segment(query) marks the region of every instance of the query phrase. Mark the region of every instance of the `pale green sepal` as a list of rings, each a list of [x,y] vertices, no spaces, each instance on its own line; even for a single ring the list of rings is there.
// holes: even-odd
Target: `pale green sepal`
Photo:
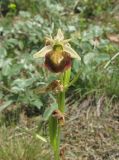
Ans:
[[[52,51],[52,47],[53,46],[49,45],[42,48],[42,49],[33,55],[33,58],[38,58],[45,57],[46,54]]]
[[[61,30],[62,29],[58,29],[57,36],[56,34],[55,40],[61,41],[64,40],[64,36]]]
[[[75,52],[69,45],[65,45],[63,48],[64,51],[68,53],[69,53],[72,58],[77,58],[75,59],[81,60],[80,55],[79,57],[78,53]]]

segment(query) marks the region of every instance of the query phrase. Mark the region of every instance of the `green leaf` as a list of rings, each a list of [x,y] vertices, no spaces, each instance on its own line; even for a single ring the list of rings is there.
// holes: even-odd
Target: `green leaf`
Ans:
[[[14,46],[18,45],[19,40],[18,42],[18,40],[14,38],[11,38],[6,41],[8,42],[10,46]]]
[[[89,53],[87,53],[84,57],[84,63],[87,65],[92,63],[97,55],[97,53],[91,52]]]
[[[64,73],[64,81],[63,79],[64,82],[63,83],[64,87],[67,87],[69,83],[70,79],[71,72],[71,68],[67,69]]]
[[[24,44],[23,41],[19,41],[18,44],[19,48],[22,50],[24,48]]]
[[[4,58],[7,54],[7,50],[5,48],[1,47],[0,48],[0,58]]]
[[[76,72],[78,72],[79,69],[81,64],[79,62],[77,59],[74,59],[73,64],[73,70]]]
[[[30,18],[31,16],[30,12],[24,11],[20,11],[19,13],[21,17],[26,18]]]
[[[35,100],[30,103],[31,104],[35,106],[39,109],[43,106],[43,103],[38,99]]]
[[[9,58],[5,60],[2,67],[2,73],[4,76],[8,76],[11,69],[12,61],[12,60],[13,59]]]
[[[47,142],[47,140],[43,137],[38,134],[36,134],[36,138],[37,138],[43,141],[43,142]]]
[[[107,54],[100,53],[98,54],[99,53],[89,52],[91,53],[87,53],[84,57],[84,63],[87,65],[89,65],[93,63],[94,62],[96,62],[98,64],[105,61],[110,59],[110,56]]]
[[[110,58],[109,54],[105,54],[101,53],[99,54],[97,55],[99,56],[97,56],[95,61],[98,63],[104,62],[110,60]]]
[[[31,86],[35,79],[33,78],[25,79],[21,79],[19,78],[13,81],[11,90],[14,92],[25,91],[26,88],[30,86]]]
[[[13,64],[11,67],[9,74],[9,76],[11,76],[18,75],[23,67],[23,65],[21,64]]]
[[[58,128],[58,123],[56,119],[54,117],[50,117],[49,120],[49,130],[50,142],[52,146],[54,149],[54,151],[57,145],[57,128],[58,130],[57,126]]]
[[[0,93],[0,100],[3,96],[3,94],[1,90]]]
[[[9,101],[3,103],[5,104],[0,105],[0,112],[1,112],[10,105],[11,105],[13,101],[9,100]]]
[[[44,113],[43,117],[45,121],[47,121],[54,110],[58,109],[58,104],[56,103],[54,103],[50,106],[52,107],[47,108]]]

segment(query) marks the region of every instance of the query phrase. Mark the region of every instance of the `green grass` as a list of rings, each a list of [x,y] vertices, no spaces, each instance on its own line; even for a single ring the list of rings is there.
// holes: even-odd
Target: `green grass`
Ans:
[[[23,129],[18,128],[18,126],[15,128],[11,127],[7,128],[3,126],[3,127],[0,128],[0,160],[49,160],[51,156],[50,151],[48,147],[48,144],[45,144],[45,142],[43,142],[35,136],[36,132],[35,133],[34,129],[27,129],[27,132]]]

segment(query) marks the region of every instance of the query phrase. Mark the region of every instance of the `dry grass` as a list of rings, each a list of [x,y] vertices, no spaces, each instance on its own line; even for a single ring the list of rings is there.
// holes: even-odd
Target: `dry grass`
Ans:
[[[63,129],[62,140],[62,156],[65,155],[63,160],[119,160],[119,103],[108,103],[109,99],[102,97],[98,100],[97,104],[92,101],[94,100],[90,97],[82,101],[78,107],[74,106],[69,106],[67,112],[66,119],[66,123]],[[53,160],[50,148],[47,143],[45,143],[38,139],[35,136],[38,131],[38,126],[39,118],[35,119],[30,119],[31,126],[25,128],[25,122],[23,125],[23,116],[21,121],[22,125],[21,124],[16,127],[7,127],[2,126],[0,129],[0,160]]]
[[[93,106],[90,98],[87,98],[89,99],[84,101],[77,107],[79,108],[73,107],[74,108],[71,107],[67,110],[69,110],[66,127],[64,128],[65,132],[64,137],[64,143],[67,144],[66,155],[66,160],[119,160],[119,104],[110,104],[109,106],[105,103],[100,103],[101,106],[99,108],[99,100],[97,104],[98,105]]]

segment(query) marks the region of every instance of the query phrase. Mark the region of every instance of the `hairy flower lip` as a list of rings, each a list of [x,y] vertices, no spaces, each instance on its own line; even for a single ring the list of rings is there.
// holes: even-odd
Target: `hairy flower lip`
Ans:
[[[72,60],[69,54],[68,53],[64,53],[63,57],[61,57],[61,61],[59,63],[55,63],[51,58],[51,55],[54,53],[48,53],[45,57],[45,66],[51,71],[55,73],[62,72],[67,69],[71,67],[71,62]]]

